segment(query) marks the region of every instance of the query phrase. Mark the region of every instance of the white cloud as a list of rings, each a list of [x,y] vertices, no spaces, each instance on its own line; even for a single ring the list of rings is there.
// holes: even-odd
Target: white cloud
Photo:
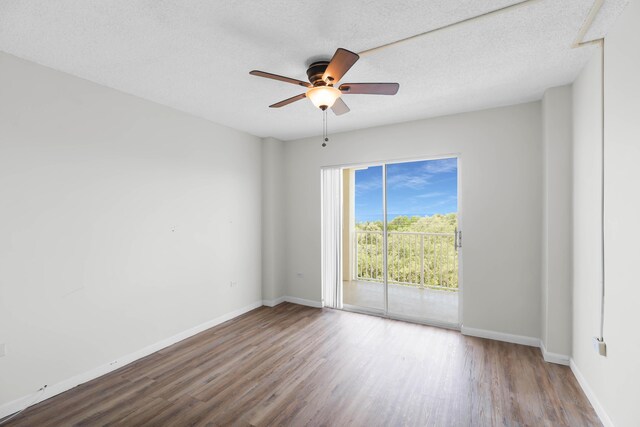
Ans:
[[[388,188],[409,188],[415,190],[423,189],[432,183],[433,175],[444,173],[452,172],[457,169],[457,158],[433,160],[428,161],[421,167],[411,171],[402,173],[389,173],[387,180]],[[356,179],[356,187],[357,191],[363,192],[382,189],[382,181],[381,177],[370,177],[368,180]],[[426,198],[439,196],[443,193],[426,193],[425,195],[417,196]]]
[[[429,184],[431,176],[427,174],[421,173],[416,174],[406,173],[399,174],[393,174],[388,177],[387,180],[389,187],[402,188],[404,187],[414,189],[421,189],[425,187]]]
[[[439,192],[430,192],[428,193],[423,193],[413,197],[418,198],[433,198],[442,196],[446,194],[447,193]]]
[[[380,189],[382,188],[382,183],[381,178],[374,178],[367,180],[356,180],[356,190],[361,192]]]
[[[424,171],[431,174],[443,173],[452,172],[457,169],[457,158],[449,158],[451,159],[432,160],[426,162],[423,168]]]
[[[451,195],[446,197],[428,204],[429,205],[424,205],[420,207],[420,210],[425,211],[432,211],[436,210],[441,207],[449,205],[457,201],[457,196]]]

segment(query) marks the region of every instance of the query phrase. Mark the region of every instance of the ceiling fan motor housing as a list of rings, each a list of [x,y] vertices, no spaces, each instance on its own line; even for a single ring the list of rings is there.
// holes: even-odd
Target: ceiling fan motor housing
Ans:
[[[307,70],[307,75],[310,82],[312,84],[315,86],[324,86],[328,84],[322,78],[329,64],[329,61],[318,61],[311,64]]]

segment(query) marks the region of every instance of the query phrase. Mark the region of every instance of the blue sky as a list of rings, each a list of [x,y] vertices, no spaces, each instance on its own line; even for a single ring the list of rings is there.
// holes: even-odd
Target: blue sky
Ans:
[[[423,216],[427,215],[453,213],[457,212],[457,158],[393,164],[387,165],[387,187],[388,221],[398,216]],[[371,221],[382,221],[382,165],[362,170],[356,170],[355,189],[355,208],[356,222]]]

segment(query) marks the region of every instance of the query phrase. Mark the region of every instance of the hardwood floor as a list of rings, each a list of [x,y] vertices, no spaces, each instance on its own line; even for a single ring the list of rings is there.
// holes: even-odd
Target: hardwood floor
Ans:
[[[412,426],[579,426],[601,425],[595,413],[567,367],[544,363],[539,349],[464,336],[457,332],[336,310],[311,308],[284,303],[274,308],[262,307],[30,408],[7,425],[14,426],[114,425],[119,426],[247,425]]]

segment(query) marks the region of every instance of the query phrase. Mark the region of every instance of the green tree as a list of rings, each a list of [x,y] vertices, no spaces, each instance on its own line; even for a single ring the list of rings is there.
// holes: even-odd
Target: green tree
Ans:
[[[390,282],[414,286],[421,286],[458,290],[458,265],[457,252],[454,246],[457,217],[455,213],[442,215],[438,214],[430,216],[399,216],[388,222],[387,227],[389,232],[387,257]],[[358,278],[364,280],[383,281],[383,263],[383,224],[381,220],[356,223],[357,238]]]

